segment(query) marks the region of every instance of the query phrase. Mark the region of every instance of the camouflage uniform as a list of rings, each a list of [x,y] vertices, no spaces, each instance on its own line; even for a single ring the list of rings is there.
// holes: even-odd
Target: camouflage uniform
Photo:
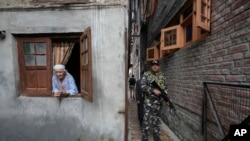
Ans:
[[[153,94],[153,89],[150,84],[150,82],[154,81],[154,79],[163,90],[167,90],[167,86],[166,81],[164,75],[160,72],[156,74],[153,74],[150,70],[143,75],[141,82],[141,88],[145,95],[144,108],[144,114],[141,132],[142,132],[142,141],[148,141],[149,131],[153,132],[154,141],[161,141],[160,136],[160,122],[162,105],[163,99],[159,96],[155,96],[157,95]]]

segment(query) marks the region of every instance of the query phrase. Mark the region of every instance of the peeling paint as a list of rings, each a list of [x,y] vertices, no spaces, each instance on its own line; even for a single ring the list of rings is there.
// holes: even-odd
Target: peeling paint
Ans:
[[[20,90],[16,85],[20,82],[18,75],[19,66],[12,63],[17,62],[18,56],[14,56],[13,52],[7,52],[1,59],[4,63],[13,65],[13,67],[7,75],[4,71],[0,71],[0,86],[1,90],[0,115],[0,140],[23,141],[27,141],[31,140],[42,141],[48,140],[59,141],[89,140],[98,141],[102,140],[119,141],[123,140],[125,132],[124,121],[123,115],[117,113],[119,108],[125,104],[125,83],[123,79],[125,74],[125,68],[120,65],[125,62],[124,58],[120,58],[118,55],[124,56],[125,52],[124,37],[126,35],[119,36],[126,25],[124,19],[126,10],[121,6],[103,9],[82,9],[74,10],[70,9],[64,10],[33,10],[11,11],[0,12],[0,18],[5,20],[0,20],[0,27],[5,27],[10,34],[21,34],[56,33],[83,32],[85,28],[90,26],[93,32],[92,43],[93,53],[92,57],[93,65],[93,95],[94,99],[92,103],[81,97],[72,98],[38,97],[17,96]],[[9,46],[16,48],[15,38],[11,36],[12,40],[5,40],[1,45],[8,51]],[[5,88],[11,89],[11,92]]]

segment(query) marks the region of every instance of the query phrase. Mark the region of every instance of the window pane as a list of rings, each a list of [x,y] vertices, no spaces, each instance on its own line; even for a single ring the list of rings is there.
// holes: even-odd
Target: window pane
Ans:
[[[207,7],[206,3],[202,2],[201,5],[201,22],[205,23],[206,24],[207,8]]]
[[[84,51],[84,40],[81,41],[81,45],[80,48],[81,46],[81,51]]]
[[[82,57],[83,61],[82,59],[84,65],[88,64],[88,53],[84,53],[83,55],[82,53]]]
[[[46,55],[36,55],[36,62],[37,64],[35,65],[40,66],[46,66]]]
[[[88,41],[89,40],[85,39],[85,46],[84,44],[86,51],[88,48],[87,49],[88,46]]]
[[[35,66],[35,55],[25,55],[25,62],[26,66]]]
[[[84,39],[82,42],[82,51],[88,50],[87,49],[87,43],[88,45],[87,39]]]
[[[186,28],[186,42],[188,42],[192,40],[192,24],[189,24]]]
[[[148,58],[154,58],[154,49],[150,49],[148,52]]]
[[[24,43],[23,47],[24,49],[24,54],[34,54],[35,53],[34,44],[35,43],[26,43],[28,42]]]
[[[86,45],[86,40],[85,38],[82,42],[82,51],[85,51],[87,46]]]
[[[176,39],[177,33],[176,29],[174,30],[166,31],[164,34],[164,46],[167,46],[176,45]]]
[[[206,23],[206,18],[205,17],[201,17],[201,22]]]
[[[206,3],[203,3],[202,1],[201,6],[201,13],[202,15],[206,15]]]
[[[36,43],[36,53],[39,54],[46,54],[46,43]]]
[[[200,33],[201,35],[206,33],[206,30],[205,30],[201,28],[200,31]]]

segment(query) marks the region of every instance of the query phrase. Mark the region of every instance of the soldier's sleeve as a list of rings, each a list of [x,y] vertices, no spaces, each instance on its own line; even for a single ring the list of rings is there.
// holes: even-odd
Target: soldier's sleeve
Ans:
[[[148,83],[147,76],[145,75],[143,75],[141,81],[141,86],[142,92],[145,92],[149,94],[154,90],[150,87],[149,81]]]

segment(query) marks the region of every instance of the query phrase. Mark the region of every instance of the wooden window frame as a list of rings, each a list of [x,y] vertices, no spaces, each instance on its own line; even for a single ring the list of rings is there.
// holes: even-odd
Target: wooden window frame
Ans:
[[[198,37],[195,37],[196,33],[195,35],[195,27],[196,29],[193,18],[193,14],[192,14],[190,15],[184,20],[183,20],[181,15],[181,20],[182,21],[181,24],[181,29],[183,34],[181,38],[183,39],[183,46],[185,46],[192,43],[194,39]],[[192,32],[191,39],[190,41],[186,41],[186,36],[187,38],[186,34],[187,35],[186,31],[187,27],[191,24],[192,25],[192,29],[191,34]]]
[[[81,74],[80,78],[82,83],[81,84],[80,89],[82,96],[89,100],[91,102],[93,102],[92,85],[92,55],[91,38],[91,29],[92,28],[88,27],[81,36],[80,39],[80,64]],[[87,41],[87,44],[84,43]],[[87,56],[85,59],[84,56]]]
[[[166,54],[170,53],[174,50],[178,50],[178,49],[183,47],[194,43],[195,42],[205,39],[209,34],[210,30],[210,26],[211,4],[211,0],[190,0],[192,1],[188,1],[188,2],[180,13],[180,24],[162,29],[161,32],[161,37],[160,54],[160,58],[164,56],[164,54]],[[171,30],[175,30],[177,31],[176,44],[174,45],[165,46],[164,43],[164,39],[165,37],[164,32],[170,31]],[[187,35],[186,30],[189,24],[192,24],[192,28],[191,32],[192,36],[190,37],[192,38],[190,41],[186,42],[186,37]],[[188,11],[191,7],[192,11]],[[202,4],[205,7],[201,8]],[[204,20],[204,22],[201,21]]]
[[[195,0],[196,10],[196,15],[197,13],[196,18],[197,26],[207,31],[210,31],[210,26],[211,10],[211,0]],[[202,6],[204,6],[203,8],[203,12],[202,10]],[[204,23],[203,21],[204,19]]]
[[[20,91],[22,96],[53,96],[52,93],[52,77],[53,73],[52,66],[53,53],[52,49],[52,41],[69,40],[77,41],[78,43],[80,40],[80,49],[81,47],[81,40],[87,39],[89,44],[88,43],[89,61],[90,62],[88,67],[90,71],[88,77],[89,77],[89,81],[87,82],[91,85],[90,91],[88,91],[78,88],[81,90],[78,95],[70,96],[71,97],[82,97],[92,102],[93,101],[92,90],[92,58],[91,53],[92,55],[91,48],[91,30],[89,26],[82,34],[77,33],[73,33],[59,34],[61,33],[55,34],[44,34],[40,35],[36,34],[35,35],[31,34],[29,35],[23,34],[15,35],[17,43],[18,59],[19,69],[20,87]],[[24,56],[23,43],[26,42],[46,42],[47,52],[47,64],[48,70],[47,68],[48,74],[45,76],[49,79],[46,81],[47,87],[47,91],[34,91],[36,90],[30,91],[27,87],[27,82],[25,64]],[[80,86],[83,83],[82,78],[80,78]],[[38,69],[41,69],[45,67],[43,67],[38,67]],[[81,63],[82,59],[80,59]],[[33,67],[28,67],[31,68]]]
[[[182,33],[181,26],[179,25],[175,25],[177,26],[173,26],[163,29],[161,29],[161,35],[160,50],[160,58],[164,56],[162,55],[164,55],[166,51],[171,50],[178,49],[182,47],[183,46],[183,42],[181,37]],[[176,44],[168,46],[165,46],[164,44],[165,42],[164,38],[165,40],[165,32],[172,31],[172,30],[176,30]]]
[[[184,37],[181,38],[185,39],[186,37],[185,29],[190,22],[192,22],[192,41],[188,42],[183,41],[183,46],[189,45],[195,42],[202,40],[208,36],[210,31],[210,9],[211,1],[209,0],[193,0],[188,3],[184,10],[182,10],[180,17],[180,23],[182,27]],[[184,11],[190,7],[191,5],[193,10],[192,13],[188,17],[184,19],[183,16]],[[207,6],[205,10],[206,12],[206,14],[204,15],[201,14],[201,8],[200,8],[202,1],[207,2],[206,5]],[[202,17],[206,16],[207,21],[206,24],[204,24],[201,22],[200,22]],[[205,30],[207,32],[203,34],[201,34],[201,30]]]
[[[52,75],[51,64],[51,54],[52,49],[51,45],[51,41],[50,39],[46,37],[34,38],[30,38],[20,37],[22,38],[17,38],[18,57],[19,67],[19,73],[20,83],[21,95],[28,96],[51,96],[52,83],[51,80]],[[32,43],[42,43],[40,42],[46,43],[46,66],[26,66],[25,63],[25,59],[24,48],[23,44],[27,42]],[[43,80],[46,78],[42,77],[38,78],[37,72],[39,71],[43,73],[42,70],[45,70],[47,74],[47,80]],[[44,88],[39,88],[38,86],[39,84],[38,79],[47,86]],[[32,88],[28,86],[33,85],[33,88]]]
[[[147,61],[150,61],[159,59],[159,48],[157,46],[154,46],[147,48],[147,53],[146,51],[147,55],[146,54],[147,57]],[[153,57],[150,57],[150,51],[153,51]]]

